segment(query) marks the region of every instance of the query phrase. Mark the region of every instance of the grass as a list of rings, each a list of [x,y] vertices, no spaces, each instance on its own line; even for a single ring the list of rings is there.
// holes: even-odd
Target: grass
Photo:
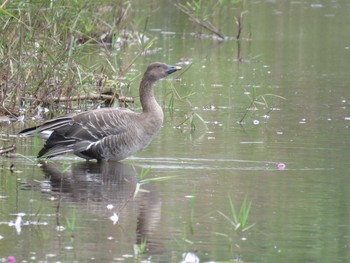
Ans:
[[[76,221],[77,217],[76,214],[76,210],[74,209],[72,209],[70,213],[70,215],[65,217],[66,221],[66,227],[65,227],[68,232],[73,233],[75,231],[76,225]]]
[[[194,188],[191,195],[192,196],[191,201],[191,210],[190,215],[189,222],[184,224],[183,236],[182,240],[187,243],[192,244],[194,243],[189,239],[188,240],[187,229],[189,229],[190,235],[193,236],[194,234],[194,224],[195,206],[195,196],[196,189]]]
[[[228,195],[228,197],[230,208],[231,216],[227,215],[220,211],[216,211],[222,216],[223,216],[234,229],[235,231],[239,230],[243,232],[248,230],[249,229],[254,226],[254,224],[250,225],[247,225],[247,223],[251,207],[251,200],[248,204],[247,201],[247,195],[244,199],[239,210],[236,209],[233,203],[232,199],[230,195]]]
[[[56,111],[64,111],[72,107],[72,103],[67,102],[65,107],[55,104],[62,98],[70,98],[77,95],[89,94],[93,92],[100,93],[110,90],[114,93],[118,92],[121,83],[115,80],[125,75],[128,70],[142,53],[153,45],[155,39],[146,37],[144,32],[147,25],[144,20],[135,21],[130,19],[129,13],[133,9],[131,0],[103,1],[85,1],[81,0],[69,1],[60,0],[56,1],[38,1],[34,2],[6,1],[0,6],[0,29],[2,37],[0,41],[0,112],[10,115],[18,116],[23,108],[28,111],[34,112],[38,106],[50,107]],[[130,56],[128,49],[131,42],[139,50]],[[90,58],[99,56],[99,63],[93,63]],[[118,44],[118,39],[124,39]]]
[[[147,249],[147,239],[143,239],[140,243],[141,244],[134,244],[133,248],[134,250],[134,254],[137,259],[140,255],[144,255]]]
[[[188,124],[188,126],[191,132],[195,131],[197,129],[196,120],[199,120],[199,122],[207,131],[208,127],[204,119],[197,113],[193,111],[191,111],[186,115],[184,120],[180,123],[176,125],[176,128],[181,128]]]
[[[194,108],[189,98],[196,95],[196,92],[195,92],[191,90],[185,95],[181,96],[180,94],[174,85],[171,85],[171,90],[167,93],[165,97],[167,99],[168,97],[168,103],[166,104],[166,108],[167,108],[171,118],[172,117],[174,116],[174,109],[175,101],[184,103],[185,104],[190,108]],[[192,132],[196,130],[197,126],[197,120],[207,131],[208,127],[205,121],[201,115],[196,112],[192,110],[190,110],[185,116],[184,120],[174,126],[177,128],[187,128]],[[190,69],[192,64],[183,71],[185,72]]]
[[[148,190],[143,189],[142,186],[149,183],[154,182],[158,182],[175,178],[177,176],[167,176],[150,178],[146,178],[149,174],[151,170],[151,167],[145,168],[143,166],[138,176],[139,180],[136,184],[133,196],[135,198],[139,192],[148,192]]]
[[[250,104],[243,116],[239,122],[241,124],[243,124],[246,117],[247,117],[248,113],[252,109],[258,109],[262,107],[264,109],[268,109],[268,110],[265,114],[266,116],[272,111],[271,106],[270,107],[271,103],[269,100],[270,98],[273,99],[277,98],[278,99],[286,100],[287,99],[283,97],[276,94],[268,93],[263,94],[259,94],[258,90],[259,90],[257,86],[253,85],[251,94],[250,99]]]

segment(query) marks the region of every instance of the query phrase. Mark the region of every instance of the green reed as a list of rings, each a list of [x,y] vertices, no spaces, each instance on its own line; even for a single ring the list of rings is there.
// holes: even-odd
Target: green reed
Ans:
[[[147,239],[143,239],[140,243],[141,244],[134,244],[133,248],[135,257],[137,258],[141,255],[144,255],[146,253],[147,247]]]
[[[247,195],[244,199],[239,210],[236,209],[233,203],[232,199],[230,195],[228,195],[229,204],[230,208],[231,216],[227,215],[220,211],[216,211],[225,218],[234,229],[235,231],[239,230],[243,232],[248,230],[249,229],[254,226],[254,224],[250,225],[247,225],[247,223],[251,207],[252,202],[247,202]]]
[[[77,210],[73,209],[71,210],[69,215],[65,217],[66,222],[66,226],[65,227],[68,232],[73,233],[75,230],[76,226],[76,222],[77,218],[76,211]]]
[[[28,109],[34,109],[39,105],[50,106],[64,98],[68,101],[74,96],[88,94],[92,92],[101,92],[107,89],[117,90],[119,86],[115,80],[124,74],[141,54],[152,46],[154,39],[145,38],[141,37],[142,41],[135,41],[139,52],[130,56],[127,42],[117,47],[116,40],[125,33],[132,36],[141,35],[140,30],[145,30],[145,24],[137,24],[127,15],[133,9],[131,0],[101,1],[87,1],[79,0],[71,1],[59,0],[57,1],[5,1],[0,7],[0,32],[2,36],[0,40],[0,98],[1,110],[17,115],[21,107]],[[99,63],[94,64],[90,59],[99,56]],[[103,81],[103,76],[112,81]],[[126,28],[128,33],[122,30]]]
[[[145,168],[143,166],[138,176],[139,179],[135,186],[135,191],[134,189],[133,197],[135,198],[139,192],[148,192],[148,190],[143,189],[142,186],[153,182],[158,182],[175,178],[177,176],[166,176],[150,178],[145,178],[150,174],[151,170],[151,167]]]
[[[271,106],[272,102],[270,102],[274,99],[280,99],[285,100],[287,99],[279,95],[270,93],[259,94],[259,88],[255,85],[253,85],[251,95],[249,95],[250,103],[250,104],[245,112],[239,122],[241,124],[243,124],[245,119],[247,116],[249,112],[252,109],[260,110],[261,109],[265,111],[266,116],[272,111]]]

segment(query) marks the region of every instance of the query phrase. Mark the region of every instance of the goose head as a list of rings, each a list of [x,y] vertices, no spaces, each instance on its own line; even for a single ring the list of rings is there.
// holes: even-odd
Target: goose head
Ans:
[[[144,75],[144,79],[145,78],[149,81],[154,82],[171,74],[177,71],[182,69],[181,67],[177,66],[167,65],[163,63],[158,62],[154,62],[148,66],[146,71]]]

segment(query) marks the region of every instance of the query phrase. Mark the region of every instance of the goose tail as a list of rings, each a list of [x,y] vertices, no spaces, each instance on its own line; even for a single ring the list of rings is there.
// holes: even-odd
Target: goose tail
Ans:
[[[62,117],[60,118],[59,118],[47,121],[43,124],[38,126],[36,126],[22,130],[18,135],[21,137],[28,137],[37,135],[41,138],[46,139],[50,137],[54,130],[58,129],[67,125],[73,119],[70,117]]]

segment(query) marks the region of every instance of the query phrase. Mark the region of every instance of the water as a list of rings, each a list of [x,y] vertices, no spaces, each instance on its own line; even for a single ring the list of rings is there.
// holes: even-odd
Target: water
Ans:
[[[149,21],[150,33],[158,38],[155,48],[162,49],[139,60],[135,70],[142,71],[149,62],[157,60],[172,63],[190,61],[194,64],[181,77],[180,81],[162,80],[157,87],[157,98],[165,107],[165,123],[159,135],[146,150],[121,164],[101,167],[93,163],[86,163],[72,156],[64,156],[40,166],[34,161],[33,140],[16,140],[17,152],[27,157],[1,157],[0,218],[0,257],[15,256],[17,261],[52,262],[148,262],[180,262],[186,258],[188,262],[231,261],[254,262],[347,262],[350,255],[350,208],[348,204],[349,168],[348,155],[350,118],[348,84],[350,80],[349,71],[350,39],[348,31],[350,5],[345,1],[256,1],[247,3],[242,40],[238,51],[238,42],[229,39],[221,44],[209,37],[198,38],[192,35],[196,28],[169,3],[161,1],[142,4],[136,14],[141,16],[152,7],[157,6]],[[232,226],[219,212],[231,217],[229,195],[236,209],[240,208],[245,197],[252,204],[247,223],[255,226],[243,232],[235,231]],[[235,35],[234,21],[228,8],[218,23],[223,32],[231,38]],[[167,108],[172,84],[181,96],[196,93],[185,100],[175,100],[174,110],[171,115]],[[198,114],[205,122],[194,116],[195,131],[191,132],[189,122],[175,129],[191,112]],[[1,124],[7,133],[14,134],[22,127],[21,122],[8,125]],[[145,254],[136,255],[135,250],[144,240],[146,245]],[[255,95],[259,102],[253,108],[251,100]],[[130,90],[131,96],[137,96],[137,88]],[[279,163],[285,164],[284,171],[277,168]],[[139,176],[149,170],[142,182]],[[22,224],[16,224],[16,220],[22,219]],[[14,164],[13,171],[7,168]]]

